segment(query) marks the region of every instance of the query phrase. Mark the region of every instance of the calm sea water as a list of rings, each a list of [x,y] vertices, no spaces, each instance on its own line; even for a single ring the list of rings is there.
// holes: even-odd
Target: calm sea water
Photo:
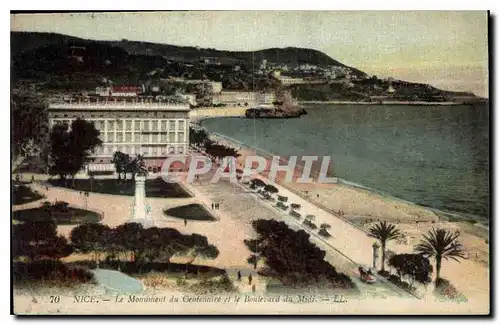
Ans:
[[[204,120],[203,125],[208,131],[220,133],[254,147],[280,155],[327,155],[332,157],[334,173],[349,185],[364,187],[425,206],[470,217],[489,218],[489,113],[487,105],[467,106],[343,105],[315,105],[306,107],[308,114],[298,119],[262,119],[224,118]]]

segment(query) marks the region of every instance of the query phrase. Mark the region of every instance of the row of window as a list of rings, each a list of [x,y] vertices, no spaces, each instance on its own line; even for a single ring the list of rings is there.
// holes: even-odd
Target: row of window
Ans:
[[[151,143],[184,142],[188,140],[185,137],[185,133],[183,132],[174,133],[174,132],[155,134],[132,133],[128,133],[102,132],[101,135],[101,141],[109,143],[120,143],[124,142],[129,143]]]
[[[91,120],[94,124],[97,130],[106,130],[111,131],[115,130],[120,131],[124,130],[127,131],[172,131],[176,130],[183,131],[185,130],[186,122],[185,120],[127,120],[112,119],[114,120]],[[55,123],[65,123],[69,125],[71,124],[71,119],[62,119],[60,120],[54,120]]]
[[[131,155],[140,154],[146,156],[164,156],[168,154],[185,154],[185,148],[183,145],[175,146],[172,145],[168,146],[108,146],[104,145],[104,146],[96,148],[93,155],[112,155],[114,152],[119,151],[123,153]]]

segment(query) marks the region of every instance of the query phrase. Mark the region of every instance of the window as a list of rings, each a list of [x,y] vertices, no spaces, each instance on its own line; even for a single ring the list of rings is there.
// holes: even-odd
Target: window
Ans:
[[[164,131],[168,130],[167,124],[167,120],[162,120],[161,123],[161,130]]]
[[[171,132],[167,135],[169,135],[168,140],[168,142],[172,143],[175,142],[175,133]]]
[[[148,131],[150,130],[149,125],[149,121],[144,121],[143,124],[143,130]]]
[[[149,155],[149,148],[147,147],[143,147],[142,150],[142,154],[145,155]]]
[[[163,143],[167,142],[167,133],[162,133],[161,136],[161,142]]]
[[[127,131],[131,131],[132,127],[132,121],[126,121],[126,129]]]
[[[140,130],[141,126],[141,121],[134,121],[134,128],[136,131]]]
[[[149,134],[142,134],[142,142],[145,143],[149,142]]]
[[[108,132],[107,135],[107,142],[113,143],[114,141],[114,133],[112,132]]]
[[[170,120],[169,123],[169,130],[175,130],[175,120]]]
[[[158,129],[158,121],[152,121],[152,129],[153,131],[157,131]]]
[[[112,120],[108,120],[107,123],[107,129],[111,131],[112,130],[114,130],[115,126],[114,121]]]
[[[128,143],[132,142],[132,133],[126,133],[126,137],[125,142],[129,142]]]
[[[184,134],[183,132],[179,132],[178,135],[178,141],[180,142],[184,142]]]
[[[181,146],[179,146],[177,152],[179,154],[183,154],[183,147]]]
[[[94,121],[94,125],[97,130],[101,130],[101,121],[97,120],[98,121]]]
[[[180,130],[183,130],[184,128],[184,121],[180,120],[182,121],[178,121],[178,128],[176,129]]]
[[[123,126],[123,121],[119,120],[117,120],[116,123],[116,130],[122,130]]]
[[[120,131],[119,133],[116,133],[116,142],[120,143],[123,142],[123,135]]]

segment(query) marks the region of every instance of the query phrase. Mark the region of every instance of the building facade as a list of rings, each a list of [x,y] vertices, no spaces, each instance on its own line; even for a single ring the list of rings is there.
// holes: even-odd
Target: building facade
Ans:
[[[139,154],[143,156],[148,170],[152,172],[158,172],[164,160],[168,155],[177,154],[187,154],[189,142],[189,104],[174,104],[155,102],[116,102],[72,103],[50,103],[48,109],[50,127],[59,123],[65,123],[70,125],[72,120],[79,118],[92,122],[100,132],[100,137],[103,142],[102,146],[97,148],[92,156],[93,162],[87,166],[89,171],[106,171],[115,170],[111,161],[114,153],[119,151],[132,156]]]
[[[245,105],[249,106],[261,104],[271,104],[276,101],[276,95],[271,92],[251,92],[229,91],[222,91],[219,93],[213,95],[213,100],[214,104],[239,105]]]

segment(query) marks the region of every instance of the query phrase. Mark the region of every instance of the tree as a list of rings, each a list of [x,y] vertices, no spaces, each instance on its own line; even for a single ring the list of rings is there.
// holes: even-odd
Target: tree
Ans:
[[[285,223],[274,220],[268,220],[261,219],[252,221],[252,225],[258,236],[255,240],[246,240],[245,243],[253,254],[248,258],[248,262],[255,265],[257,259],[262,259],[265,263],[258,271],[260,275],[274,277],[278,279],[285,285],[297,287],[310,287],[314,286],[325,287],[342,288],[349,289],[354,287],[352,281],[344,274],[337,272],[334,267],[324,260],[326,253],[310,242],[310,235],[303,230],[298,231],[294,231],[288,227]]]
[[[70,234],[70,238],[71,242],[77,251],[84,253],[95,253],[95,259],[99,261],[99,252],[103,252],[107,251],[108,245],[108,240],[110,237],[110,229],[108,226],[98,223],[90,223],[86,224],[82,224],[72,229]]]
[[[125,173],[124,178],[126,178],[126,167],[131,161],[131,160],[130,156],[119,151],[118,151],[113,154],[112,164],[113,163],[114,163],[116,172],[118,173],[118,180],[121,180],[121,173]]]
[[[422,284],[426,285],[431,282],[430,276],[429,276],[432,271],[432,266],[428,259],[418,254],[401,254],[392,256],[389,260],[389,265],[395,268],[398,274],[399,278],[406,277],[409,279],[410,288],[412,288],[415,281]]]
[[[381,221],[369,229],[369,236],[373,237],[379,240],[381,244],[382,254],[382,258],[381,265],[382,265],[381,272],[385,271],[385,257],[386,245],[388,241],[395,239],[401,236],[401,232],[393,225],[389,224],[385,221]]]
[[[48,121],[47,114],[46,105],[37,98],[35,92],[30,92],[19,95],[14,93],[11,100],[12,116],[12,145],[14,156],[21,154],[20,149],[31,143],[42,149],[46,146],[49,128],[47,122]]]
[[[207,237],[197,234],[193,234],[190,236],[184,236],[183,241],[186,249],[184,254],[190,256],[190,260],[186,264],[186,274],[187,272],[187,267],[193,263],[196,258],[200,257],[206,259],[215,259],[219,255],[219,251],[216,246],[208,243]]]
[[[440,274],[442,258],[446,260],[451,259],[460,262],[459,258],[465,258],[465,252],[463,246],[458,241],[459,233],[454,234],[450,231],[445,229],[436,229],[434,228],[424,235],[422,241],[413,249],[418,253],[423,256],[428,258],[433,257],[436,262],[436,285],[440,278]]]
[[[138,223],[126,223],[116,227],[111,231],[113,240],[113,243],[118,250],[124,252],[132,252],[132,259],[136,262],[137,257],[141,258],[141,252],[144,252],[144,247],[143,228],[142,224]]]
[[[25,256],[33,260],[37,260],[45,258],[54,259],[58,259],[69,255],[72,253],[72,249],[65,238],[57,235],[57,226],[53,220],[46,221],[24,222],[13,226],[12,237],[13,241],[12,246],[13,257],[18,257]]]
[[[102,145],[102,141],[99,138],[99,131],[95,129],[94,124],[81,119],[78,119],[73,121],[69,130],[67,125],[55,125],[52,130],[50,136],[50,141],[51,145],[50,156],[51,161],[48,172],[52,175],[59,175],[61,179],[65,179],[69,175],[74,176],[84,165],[90,161],[90,155],[96,147]]]
[[[137,154],[136,157],[131,160],[130,161],[125,167],[125,172],[127,173],[131,173],[132,175],[132,180],[135,180],[136,175],[145,175],[147,174],[147,170],[145,166],[144,157],[141,155]]]

